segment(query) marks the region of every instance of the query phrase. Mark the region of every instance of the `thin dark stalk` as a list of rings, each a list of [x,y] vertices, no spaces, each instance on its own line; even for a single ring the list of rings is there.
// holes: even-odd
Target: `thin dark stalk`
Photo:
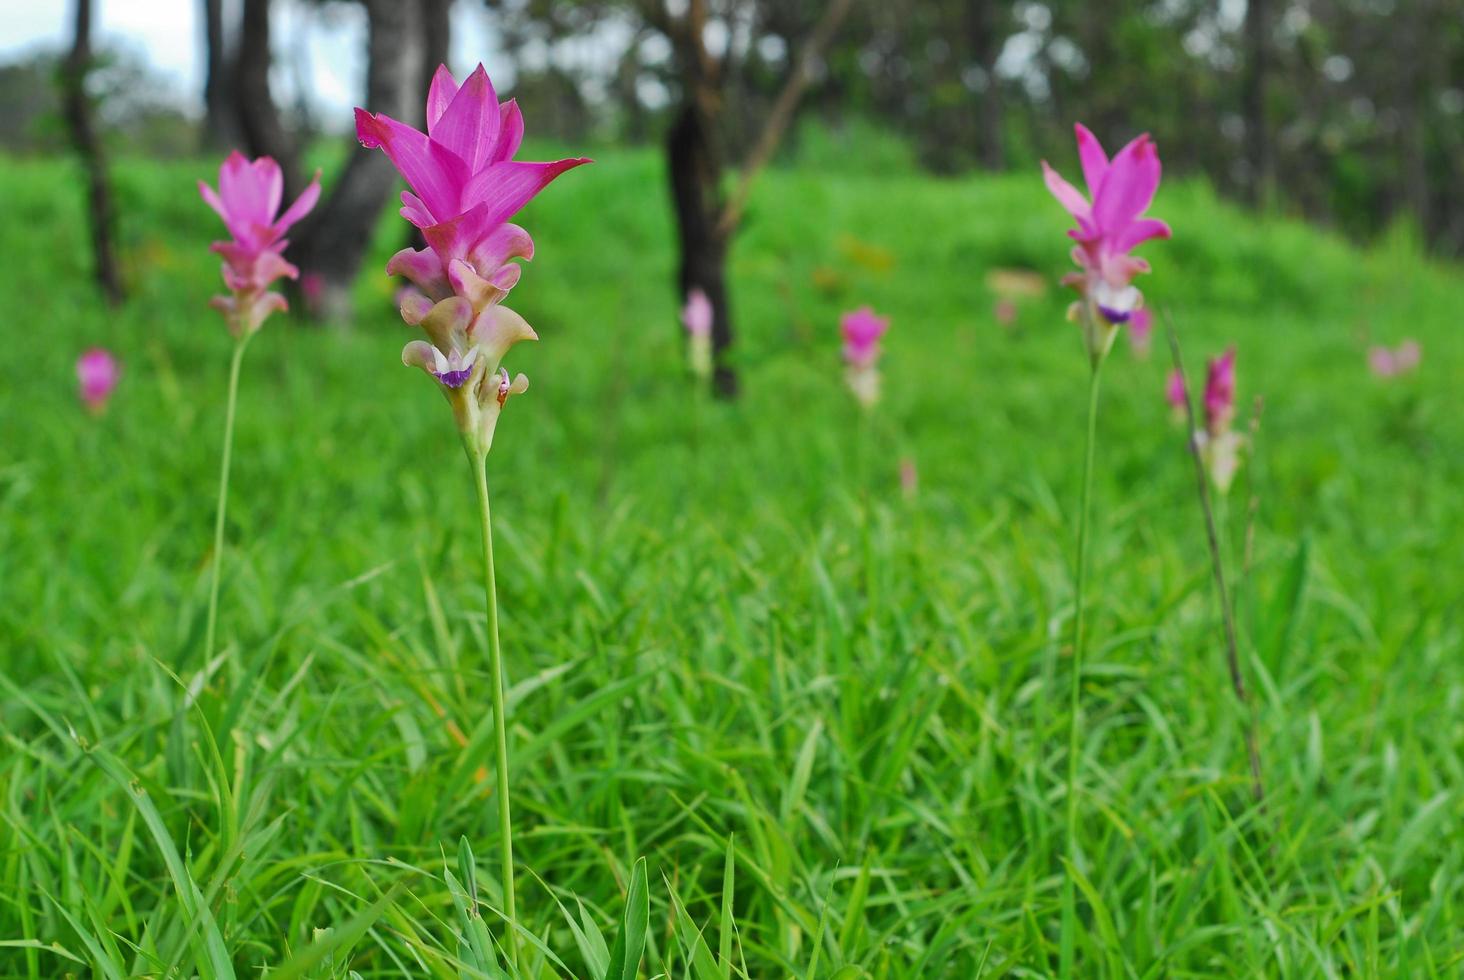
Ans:
[[[1265,795],[1257,736],[1256,712],[1248,694],[1239,660],[1236,625],[1225,578],[1222,555],[1204,463],[1197,438],[1195,415],[1183,366],[1177,334],[1172,322],[1166,313],[1166,325],[1172,358],[1185,392],[1184,402],[1188,445],[1195,467],[1198,495],[1204,517],[1215,582],[1220,601],[1226,641],[1227,664],[1234,693],[1247,714],[1245,736],[1250,769],[1252,793],[1257,803],[1264,806]]]
[[[499,826],[500,857],[504,912],[508,925],[505,945],[508,958],[516,972],[519,965],[519,943],[515,893],[515,872],[512,841],[509,765],[506,729],[505,684],[499,635],[499,624],[489,496],[486,474],[486,454],[469,452],[468,456],[474,471],[479,506],[484,558],[489,663],[492,706],[494,717],[496,784]]]
[[[1077,787],[1080,747],[1080,697],[1082,664],[1085,645],[1085,589],[1087,576],[1091,491],[1094,466],[1101,360],[1095,360],[1091,369],[1077,549],[1073,643],[1073,658],[1070,681],[1068,762],[1066,788],[1066,855],[1070,866],[1063,882],[1059,976],[1066,978],[1074,977],[1076,928],[1077,930],[1075,876],[1078,872],[1077,837]]]

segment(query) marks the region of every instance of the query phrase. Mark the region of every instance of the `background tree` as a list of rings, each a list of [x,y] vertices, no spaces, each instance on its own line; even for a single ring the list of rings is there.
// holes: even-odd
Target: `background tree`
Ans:
[[[64,112],[73,147],[85,170],[88,192],[87,212],[91,237],[95,277],[109,303],[116,305],[125,297],[115,249],[115,213],[102,144],[93,121],[92,102],[86,87],[92,66],[91,32],[92,24],[92,6],[90,0],[74,0],[72,47],[61,67]]]

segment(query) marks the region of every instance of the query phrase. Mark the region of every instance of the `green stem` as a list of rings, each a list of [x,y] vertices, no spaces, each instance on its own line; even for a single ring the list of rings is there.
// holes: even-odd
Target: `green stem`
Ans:
[[[507,953],[514,970],[518,970],[518,946],[510,801],[504,677],[500,644],[489,496],[486,473],[486,455],[469,452],[469,457],[474,469],[480,512],[484,557],[490,668],[495,735],[495,749],[502,884],[505,915],[508,921]]]
[[[1066,853],[1070,868],[1064,879],[1062,898],[1062,921],[1059,977],[1073,977],[1076,925],[1076,900],[1074,876],[1077,872],[1077,781],[1079,766],[1080,727],[1079,718],[1081,673],[1086,639],[1084,627],[1090,504],[1096,440],[1096,424],[1101,360],[1094,363],[1090,378],[1085,454],[1079,515],[1073,645],[1070,686],[1068,762],[1066,788]]]
[[[219,598],[232,449],[239,379],[244,351],[252,334],[247,333],[236,341],[230,364],[224,437],[219,482],[213,550],[212,575],[207,615],[204,662],[205,667],[213,655],[216,633],[218,602]]]

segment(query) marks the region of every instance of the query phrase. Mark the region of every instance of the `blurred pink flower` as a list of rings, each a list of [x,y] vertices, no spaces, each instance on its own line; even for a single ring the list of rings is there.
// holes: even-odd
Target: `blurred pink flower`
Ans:
[[[713,323],[713,310],[712,305],[705,292],[699,288],[695,288],[690,291],[681,312],[681,321],[690,335],[699,338],[710,337]]]
[[[703,290],[695,288],[689,294],[681,313],[682,322],[688,332],[688,361],[692,374],[699,378],[709,378],[713,372],[714,362],[711,337],[714,315],[712,304]]]
[[[280,214],[284,181],[278,163],[266,156],[251,162],[235,150],[221,165],[217,192],[203,181],[198,181],[199,192],[207,204],[223,219],[232,240],[212,243],[211,250],[224,257],[223,278],[232,295],[215,297],[211,305],[223,312],[236,338],[255,332],[271,312],[288,308],[283,297],[267,290],[279,277],[298,278],[298,270],[282,257],[288,241],[282,236],[312,208],[320,195],[319,173],[290,207]]]
[[[1141,216],[1151,203],[1160,181],[1161,167],[1157,151],[1147,134],[1140,135],[1121,149],[1111,163],[1095,136],[1080,123],[1075,128],[1081,167],[1090,197],[1086,197],[1043,161],[1044,178],[1048,189],[1079,225],[1068,233],[1077,243],[1072,256],[1082,271],[1065,278],[1064,283],[1076,287],[1110,325],[1127,322],[1143,301],[1132,281],[1135,275],[1149,271],[1148,262],[1131,254],[1134,248],[1152,238],[1170,238],[1170,227],[1161,220]]]
[[[843,356],[850,365],[859,367],[872,366],[881,353],[879,342],[889,327],[889,318],[876,315],[871,307],[865,306],[841,316],[841,330],[844,342]]]
[[[1219,357],[1208,361],[1207,376],[1203,404],[1207,429],[1213,436],[1228,429],[1234,417],[1236,392],[1235,349],[1232,347]]]
[[[1372,346],[1368,352],[1368,360],[1369,368],[1375,376],[1382,378],[1389,378],[1397,374],[1397,366],[1393,350],[1383,346]]]
[[[387,261],[386,274],[404,276],[416,286],[400,294],[400,312],[407,324],[422,327],[428,339],[409,342],[402,352],[403,364],[418,367],[434,379],[451,407],[466,444],[472,453],[487,453],[507,397],[526,391],[529,381],[521,374],[511,380],[500,361],[516,342],[538,338],[524,318],[499,304],[520,279],[522,268],[512,259],[532,259],[535,244],[525,230],[507,221],[561,173],[590,161],[580,157],[539,164],[512,160],[524,136],[523,117],[515,101],[500,102],[486,71],[481,64],[459,85],[445,65],[438,66],[427,95],[425,132],[383,115],[356,108],[357,137],[365,148],[381,148],[411,189],[401,195],[401,216],[421,230],[427,249],[404,248]]]
[[[104,409],[120,378],[120,366],[114,356],[105,349],[93,347],[85,351],[76,362],[80,398],[88,410],[99,415]]]
[[[1368,350],[1368,362],[1370,370],[1379,378],[1389,378],[1411,372],[1419,367],[1421,360],[1421,347],[1415,340],[1409,339],[1401,343],[1395,350],[1382,346],[1374,346]]]
[[[846,381],[859,403],[866,409],[872,409],[879,400],[881,393],[881,381],[877,363],[882,352],[879,341],[888,329],[890,319],[876,315],[871,307],[865,306],[841,316],[841,331],[843,339],[843,356],[847,364]]]

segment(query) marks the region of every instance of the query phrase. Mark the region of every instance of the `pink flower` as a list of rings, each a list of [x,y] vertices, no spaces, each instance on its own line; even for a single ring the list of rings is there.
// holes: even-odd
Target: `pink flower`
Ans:
[[[1235,413],[1236,388],[1235,349],[1230,347],[1222,356],[1209,360],[1203,404],[1207,430],[1213,435],[1218,435],[1228,429]]]
[[[363,146],[382,149],[412,190],[403,193],[401,215],[421,230],[429,248],[400,250],[387,262],[386,273],[405,277],[416,286],[400,294],[401,316],[410,325],[422,327],[428,339],[409,342],[402,352],[403,364],[418,367],[433,378],[452,408],[467,448],[475,454],[488,452],[506,398],[527,390],[528,380],[521,374],[511,380],[500,361],[517,341],[536,340],[538,335],[518,313],[499,305],[522,275],[515,258],[532,259],[535,244],[524,229],[507,221],[561,173],[590,161],[581,157],[540,164],[513,160],[524,134],[523,118],[515,101],[500,103],[482,64],[459,86],[445,66],[438,67],[427,95],[426,133],[381,114],[356,109],[357,136]]]
[[[1368,352],[1368,360],[1369,368],[1375,376],[1382,378],[1389,378],[1398,373],[1398,369],[1393,351],[1385,346],[1372,346]]]
[[[105,349],[93,347],[87,350],[77,359],[76,368],[79,384],[79,395],[86,408],[94,414],[101,414],[120,377],[120,366],[112,354]]]
[[[872,366],[881,353],[879,341],[889,328],[889,318],[878,316],[868,305],[841,316],[841,330],[844,342],[843,356],[851,366],[862,367]]]
[[[1090,197],[1086,197],[1043,161],[1042,165],[1047,188],[1079,225],[1068,233],[1077,243],[1072,256],[1082,272],[1066,278],[1064,283],[1076,287],[1110,325],[1126,323],[1142,303],[1141,294],[1131,283],[1135,275],[1149,271],[1148,262],[1131,254],[1134,248],[1152,238],[1170,238],[1170,227],[1161,220],[1141,216],[1151,203],[1160,181],[1161,167],[1157,151],[1147,134],[1140,135],[1120,150],[1111,163],[1095,136],[1080,123],[1075,126],[1081,167]]]
[[[296,278],[299,271],[282,257],[288,241],[283,237],[290,227],[306,215],[320,197],[319,173],[290,207],[280,214],[284,181],[278,163],[266,156],[251,162],[236,150],[227,157],[220,169],[218,191],[201,181],[197,185],[204,200],[224,221],[232,240],[213,243],[210,249],[224,257],[223,278],[232,296],[215,298],[211,304],[224,313],[235,336],[243,336],[256,331],[271,312],[288,308],[283,297],[267,288],[280,277]]]
[[[1371,347],[1368,352],[1368,360],[1369,368],[1376,377],[1389,378],[1409,373],[1417,369],[1421,361],[1421,347],[1415,340],[1409,339],[1403,342],[1395,349],[1379,346]]]
[[[426,107],[427,131],[423,132],[384,115],[356,108],[357,136],[363,146],[383,149],[412,190],[402,194],[402,216],[421,230],[430,248],[423,250],[403,249],[388,263],[387,274],[406,276],[436,301],[459,289],[452,281],[454,261],[461,261],[476,276],[505,293],[518,281],[519,268],[508,260],[533,257],[533,242],[523,229],[505,223],[561,173],[591,161],[580,157],[545,163],[513,161],[524,134],[524,121],[515,100],[501,103],[481,63],[460,87],[444,64],[437,69],[430,87]]]
[[[713,308],[705,292],[698,288],[691,290],[681,312],[681,320],[690,335],[696,338],[705,338],[711,336],[713,317]]]
[[[1183,376],[1178,369],[1172,369],[1167,376],[1165,388],[1165,401],[1174,410],[1182,415],[1186,411],[1187,397]]]

